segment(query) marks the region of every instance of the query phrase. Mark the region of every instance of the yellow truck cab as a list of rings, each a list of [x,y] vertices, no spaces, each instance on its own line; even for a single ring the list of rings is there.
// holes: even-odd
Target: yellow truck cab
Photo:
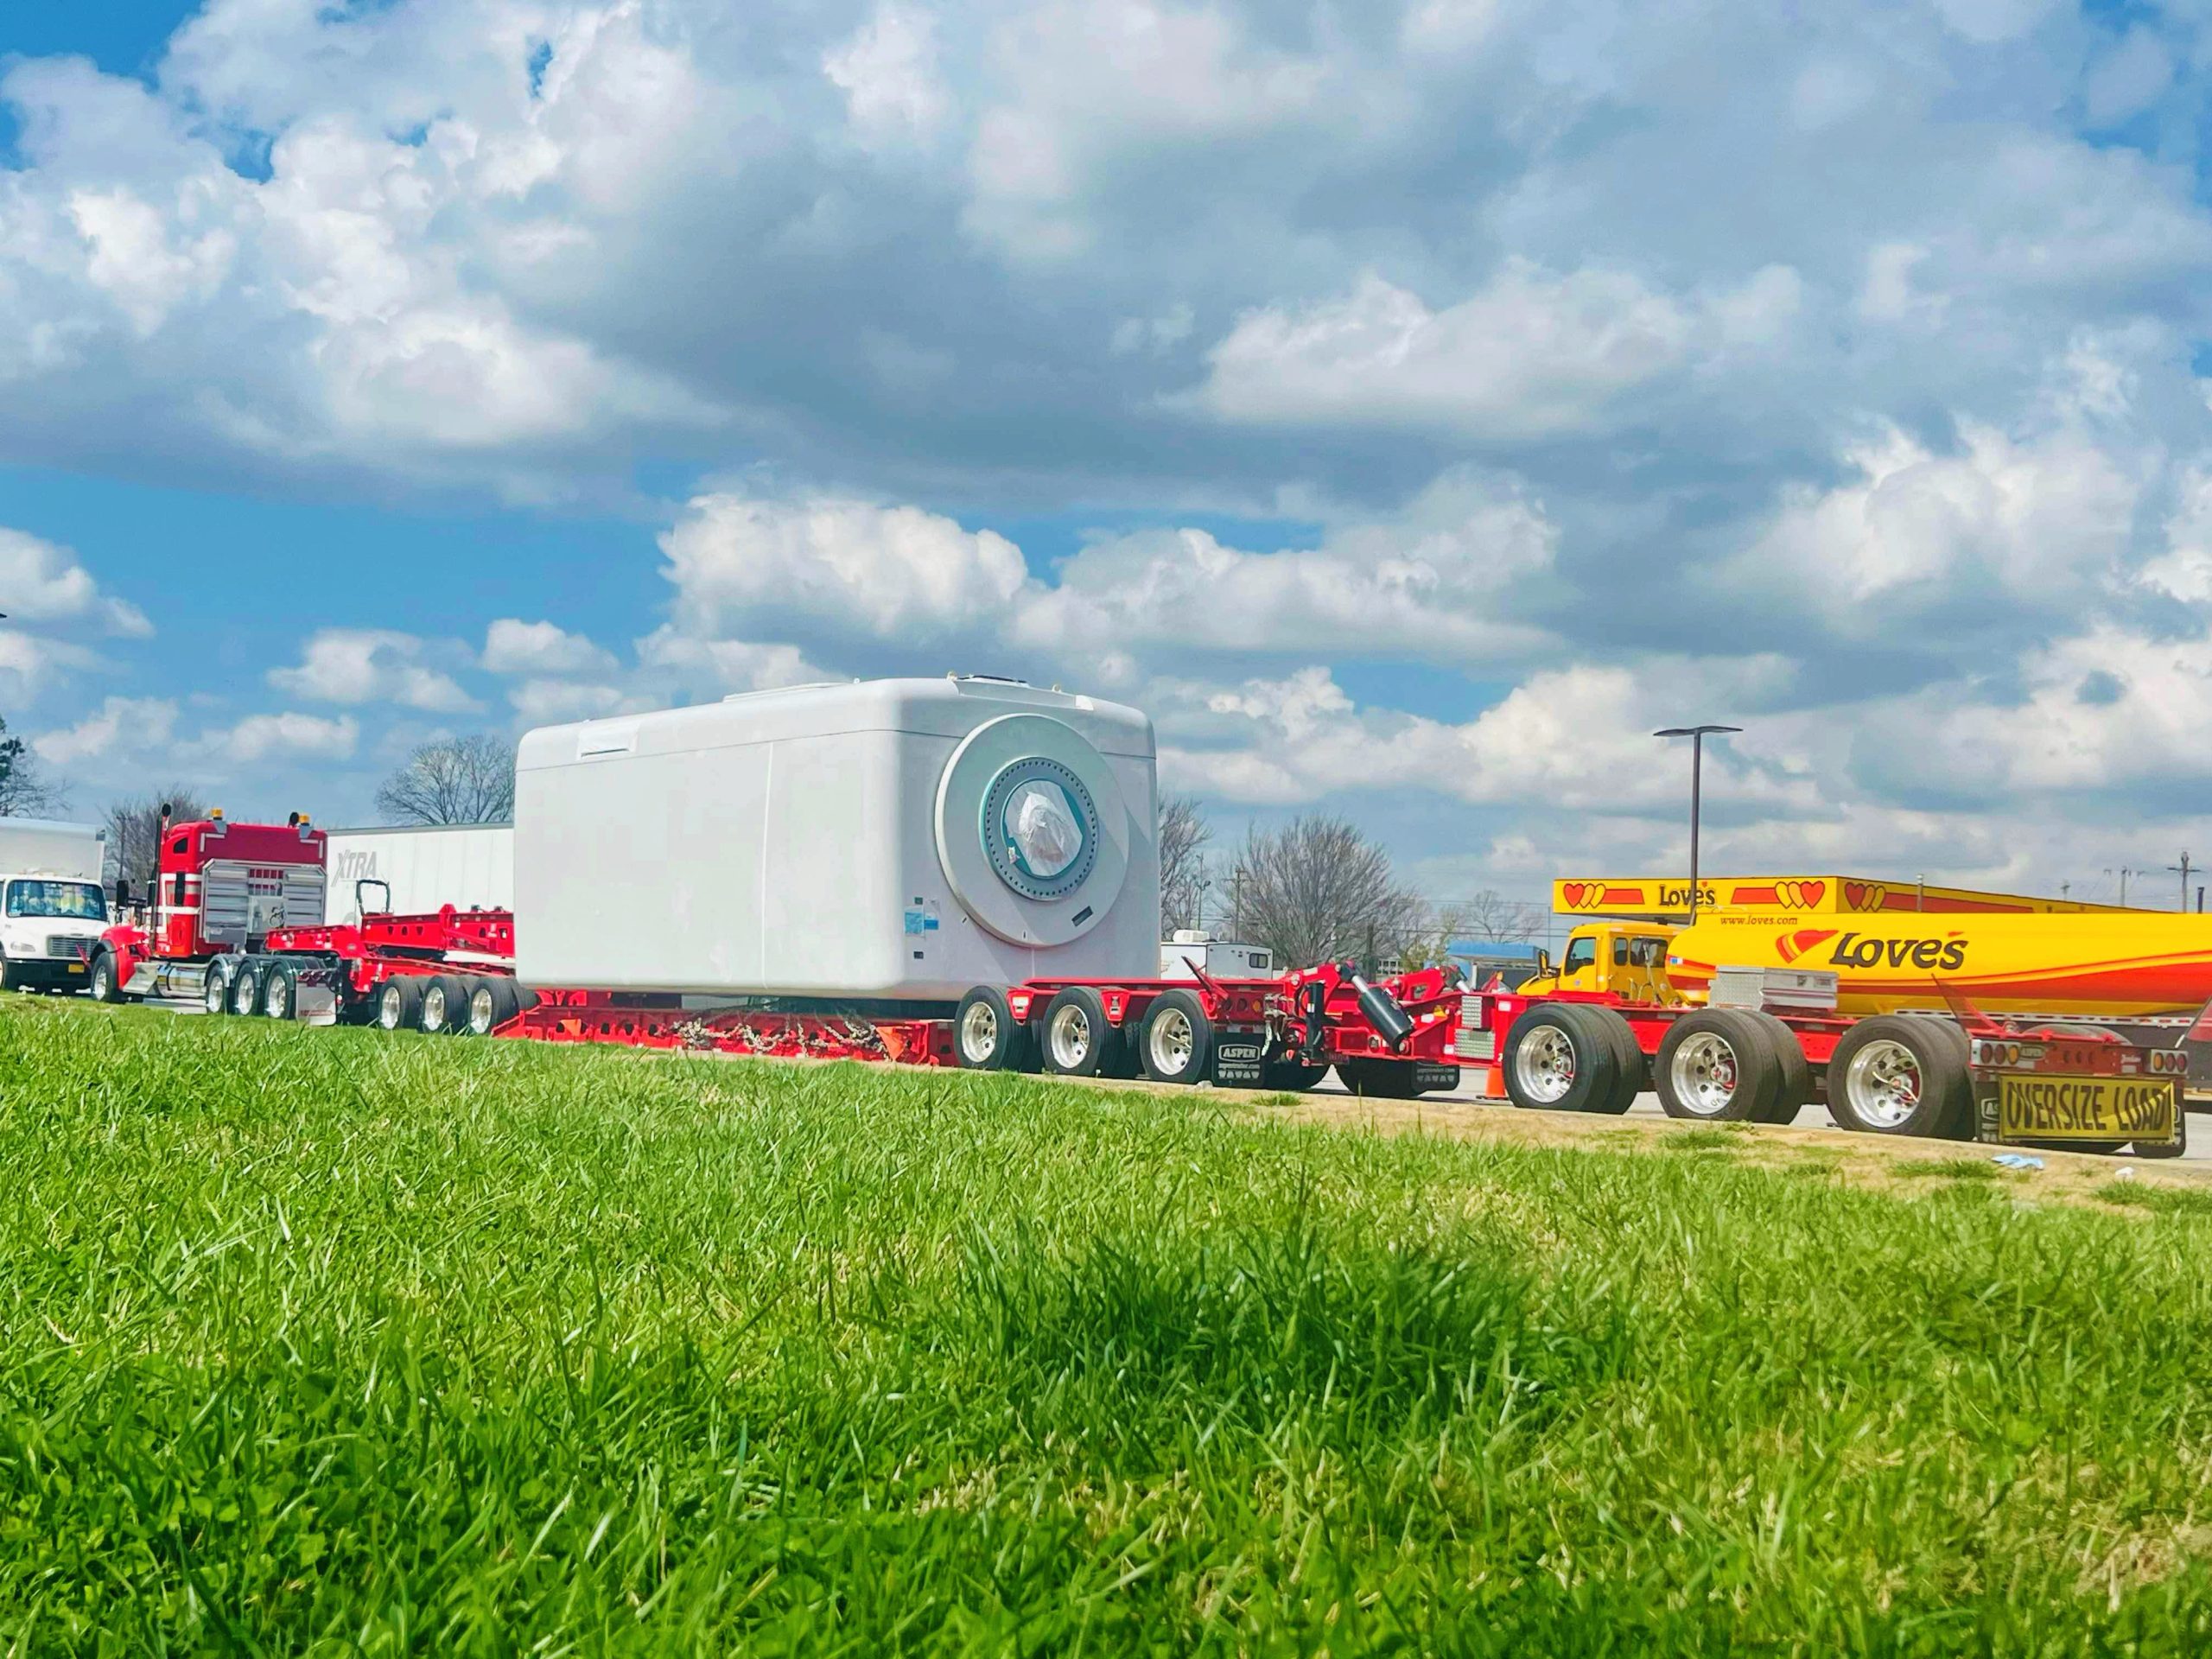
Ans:
[[[1557,967],[1523,983],[1518,989],[1522,995],[1544,995],[1554,992],[1610,993],[1628,1002],[1670,1007],[1684,1000],[1669,984],[1665,972],[1668,943],[1680,929],[1662,924],[1628,921],[1604,921],[1579,925],[1569,933]]]

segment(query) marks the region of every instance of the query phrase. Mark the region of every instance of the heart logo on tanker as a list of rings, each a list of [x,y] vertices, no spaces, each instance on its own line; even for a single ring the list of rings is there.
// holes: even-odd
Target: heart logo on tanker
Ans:
[[[1808,950],[1821,943],[1836,937],[1837,930],[1802,929],[1779,937],[1777,942],[1777,951],[1785,963],[1792,963]]]

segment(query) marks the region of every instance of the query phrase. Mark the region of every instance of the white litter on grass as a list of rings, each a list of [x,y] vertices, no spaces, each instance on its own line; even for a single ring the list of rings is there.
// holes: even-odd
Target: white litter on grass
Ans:
[[[2046,1167],[2044,1159],[2015,1153],[2005,1153],[1993,1156],[1990,1161],[2003,1167],[2017,1170],[2039,1170]]]
[[[2116,1172],[2114,1179],[2120,1180],[2132,1180],[2136,1179],[2136,1172],[2133,1166],[2122,1166]]]

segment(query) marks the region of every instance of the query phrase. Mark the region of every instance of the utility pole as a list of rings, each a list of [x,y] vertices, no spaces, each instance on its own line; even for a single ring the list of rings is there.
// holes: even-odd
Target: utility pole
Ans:
[[[2126,907],[2126,893],[2128,880],[2133,875],[2140,873],[2125,866],[2115,871],[2108,868],[2104,873],[2107,877],[2117,874],[2120,882],[2119,904],[2121,908]]]
[[[1690,728],[1666,728],[1654,734],[1656,738],[1668,739],[1687,736],[1693,738],[1694,747],[1691,819],[1689,887],[1689,920],[1694,925],[1699,896],[1699,847],[1700,810],[1702,747],[1706,735],[1738,733],[1743,728],[1723,725],[1706,724]]]
[[[2178,873],[2181,879],[2181,893],[2180,910],[2184,912],[2188,912],[2190,901],[2190,875],[2193,867],[2190,854],[2184,849],[2181,855],[2181,861],[2178,865],[2167,867],[2169,873]]]

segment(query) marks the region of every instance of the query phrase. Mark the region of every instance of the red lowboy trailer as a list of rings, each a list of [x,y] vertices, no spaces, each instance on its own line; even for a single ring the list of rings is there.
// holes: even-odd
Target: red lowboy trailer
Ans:
[[[148,925],[110,929],[95,951],[91,982],[95,997],[111,1002],[155,995],[199,1000],[208,1013],[375,1025],[387,1030],[626,1045],[701,1052],[1045,1071],[1066,1076],[1147,1077],[1166,1083],[1305,1090],[1334,1067],[1347,1088],[1372,1096],[1408,1097],[1459,1084],[1452,1046],[1460,1004],[1456,969],[1427,969],[1370,984],[1347,964],[1325,964],[1275,978],[1036,982],[971,988],[948,1018],[755,1001],[746,1006],[701,1009],[677,995],[522,987],[514,976],[515,918],[510,911],[443,909],[430,914],[395,915],[371,902],[376,882],[358,882],[359,922],[326,924],[322,835],[297,816],[286,826],[165,823]]]

